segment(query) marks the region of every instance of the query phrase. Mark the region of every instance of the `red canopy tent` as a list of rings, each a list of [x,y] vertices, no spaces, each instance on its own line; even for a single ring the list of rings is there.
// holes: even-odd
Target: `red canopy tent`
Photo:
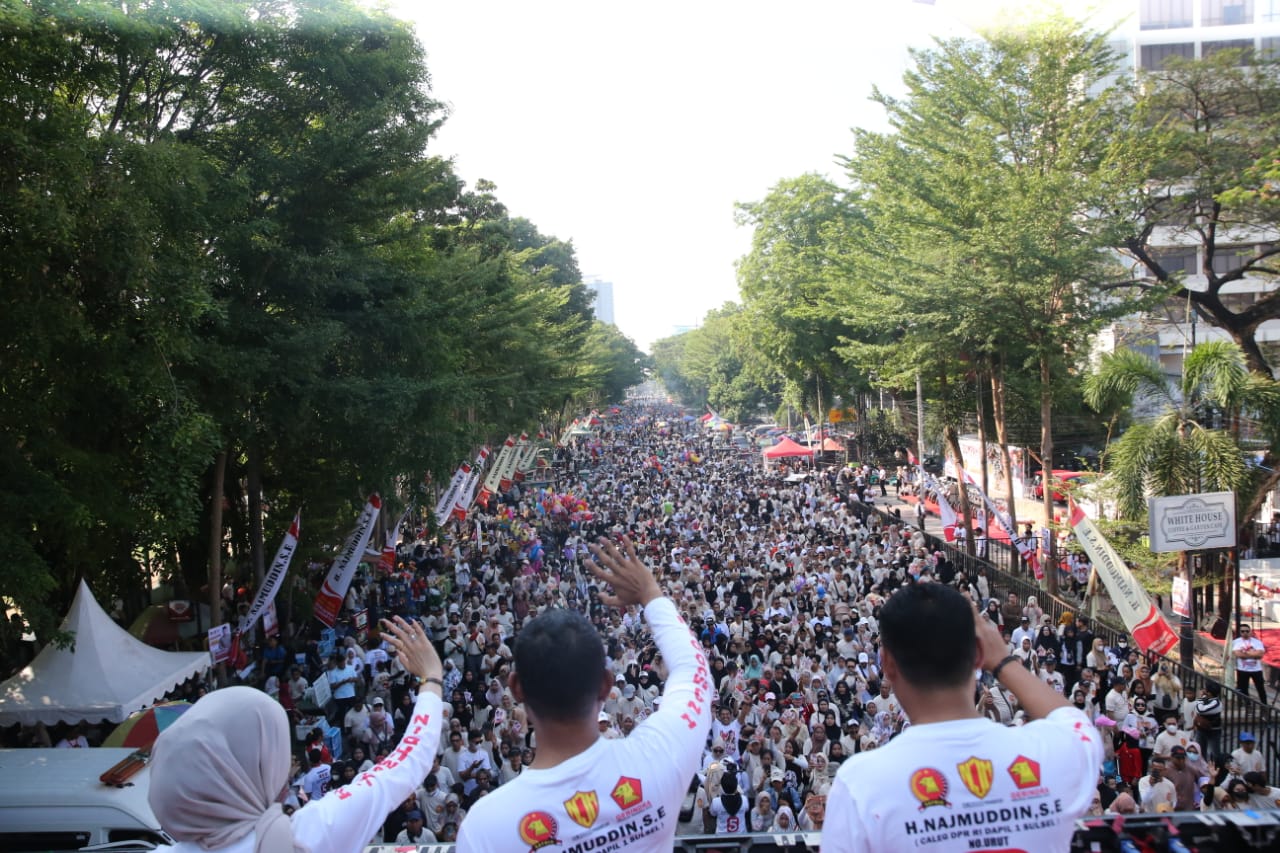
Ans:
[[[799,456],[812,457],[815,450],[803,446],[788,437],[784,436],[779,442],[763,450],[762,454],[765,461]]]
[[[845,446],[839,442],[831,438],[826,438],[822,441],[821,448],[822,452],[842,452],[845,450]]]

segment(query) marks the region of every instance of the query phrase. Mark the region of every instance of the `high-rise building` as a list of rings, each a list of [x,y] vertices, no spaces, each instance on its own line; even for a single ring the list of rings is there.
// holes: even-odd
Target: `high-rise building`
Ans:
[[[604,324],[616,325],[614,307],[613,283],[596,278],[591,278],[585,282],[586,287],[595,293],[594,310],[595,317]]]

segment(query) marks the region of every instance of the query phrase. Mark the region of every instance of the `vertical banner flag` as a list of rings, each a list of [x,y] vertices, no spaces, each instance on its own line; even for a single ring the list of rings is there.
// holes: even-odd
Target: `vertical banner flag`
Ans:
[[[524,446],[523,451],[517,461],[514,475],[514,479],[518,482],[523,482],[527,472],[533,468],[533,463],[538,450],[538,446],[537,442],[528,438],[527,434],[523,434]]]
[[[297,545],[300,527],[300,511],[295,516],[256,595],[252,606],[239,623],[238,633],[247,633],[272,604],[283,583],[290,562]]]
[[[487,506],[490,497],[499,491],[502,470],[509,455],[514,451],[515,441],[514,437],[509,435],[506,439],[483,483],[483,487],[477,499],[482,506]]]
[[[332,566],[315,600],[313,611],[317,619],[329,627],[334,626],[354,574],[372,535],[381,506],[380,497],[376,493],[370,496],[352,532]]]
[[[939,509],[939,514],[943,527],[945,540],[949,542],[954,540],[956,527],[960,524],[956,511],[950,504],[946,495],[946,491],[923,467],[912,451],[908,450],[907,457],[910,464],[918,467],[921,488],[919,495],[920,502],[924,503],[926,491],[933,491],[936,496]]]
[[[474,468],[468,479],[460,490],[458,497],[452,510],[452,516],[459,521],[464,521],[475,497],[483,470],[484,464],[490,452],[489,446],[484,446],[476,458]]]
[[[970,473],[956,465],[967,486],[978,494],[982,499],[988,515],[994,517],[1020,555],[1032,569],[1037,580],[1044,579],[1044,569],[1039,560],[1034,542],[1020,535],[1007,512],[1002,511],[984,492]]]
[[[507,455],[505,463],[499,471],[500,478],[499,485],[500,490],[505,493],[511,488],[519,457],[523,454],[528,441],[527,433],[522,433],[519,439]]]
[[[435,508],[434,514],[438,524],[443,525],[448,518],[453,505],[456,500],[458,491],[464,482],[466,475],[463,470],[465,464],[460,466],[455,471],[448,486],[441,494]]]
[[[1074,502],[1070,500],[1070,523],[1074,534],[1091,561],[1094,568],[1138,646],[1144,652],[1153,651],[1164,655],[1178,645],[1178,635],[1169,625],[1122,559],[1094,524]]]

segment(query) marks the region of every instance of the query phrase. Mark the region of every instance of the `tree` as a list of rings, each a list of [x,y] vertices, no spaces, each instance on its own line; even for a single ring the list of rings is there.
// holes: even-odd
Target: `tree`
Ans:
[[[1250,370],[1271,374],[1276,357],[1264,351],[1256,335],[1261,324],[1280,315],[1280,290],[1243,302],[1230,296],[1229,287],[1247,277],[1271,278],[1278,274],[1280,209],[1266,179],[1280,145],[1280,128],[1274,118],[1280,110],[1280,64],[1258,61],[1248,52],[1224,49],[1199,60],[1169,59],[1161,69],[1144,72],[1129,131],[1129,149],[1141,157],[1135,188],[1125,204],[1115,205],[1117,223],[1129,227],[1120,244],[1136,262],[1136,285],[1191,307],[1204,320],[1224,330],[1244,353]],[[1194,286],[1187,277],[1202,277]]]
[[[906,74],[907,94],[902,100],[877,93],[895,129],[891,134],[858,133],[858,153],[848,161],[852,177],[863,190],[876,239],[866,254],[883,261],[878,283],[893,279],[906,352],[925,355],[940,347],[954,358],[966,356],[974,368],[991,362],[998,378],[1006,365],[1031,366],[1039,376],[1041,458],[1054,459],[1053,415],[1057,378],[1074,370],[1082,343],[1108,313],[1098,302],[1098,288],[1112,284],[1121,273],[1103,250],[1115,240],[1107,223],[1088,214],[1107,205],[1125,171],[1109,141],[1116,104],[1112,94],[1089,95],[1114,70],[1116,62],[1102,34],[1085,32],[1066,19],[1055,18],[1022,32],[988,32],[981,41],[940,41],[933,50],[914,52],[915,67]],[[1045,516],[1052,519],[1052,492],[1046,491]],[[949,382],[937,386],[944,401],[952,390]],[[1056,572],[1048,573],[1049,592],[1056,591]],[[1003,412],[998,383],[996,409]]]
[[[1160,406],[1155,418],[1135,423],[1107,448],[1104,458],[1108,480],[1122,518],[1145,519],[1148,497],[1191,494],[1208,491],[1233,491],[1241,501],[1252,496],[1253,474],[1245,464],[1243,453],[1230,429],[1214,426],[1215,416],[1230,424],[1246,413],[1260,413],[1268,425],[1268,436],[1274,439],[1280,431],[1280,383],[1248,370],[1242,350],[1230,341],[1209,341],[1198,346],[1185,357],[1180,382],[1171,385],[1157,361],[1128,349],[1104,355],[1097,370],[1085,379],[1085,401],[1100,410],[1146,397]],[[1188,620],[1184,620],[1183,659],[1189,665],[1191,656]],[[1192,581],[1185,551],[1179,554],[1179,569]]]

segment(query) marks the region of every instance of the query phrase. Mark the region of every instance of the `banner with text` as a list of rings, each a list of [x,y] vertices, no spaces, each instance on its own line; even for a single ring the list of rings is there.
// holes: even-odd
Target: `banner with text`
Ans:
[[[1153,651],[1165,655],[1178,644],[1178,635],[1170,626],[1118,554],[1094,524],[1072,500],[1070,506],[1070,523],[1074,534],[1091,561],[1093,567],[1141,651]]]
[[[295,516],[256,595],[252,606],[239,623],[239,634],[248,632],[274,601],[278,592],[282,585],[293,554],[296,549],[300,527],[300,511]]]
[[[357,524],[332,566],[315,600],[313,611],[318,620],[330,627],[336,623],[344,598],[372,535],[381,506],[380,495],[372,494],[358,519]]]

